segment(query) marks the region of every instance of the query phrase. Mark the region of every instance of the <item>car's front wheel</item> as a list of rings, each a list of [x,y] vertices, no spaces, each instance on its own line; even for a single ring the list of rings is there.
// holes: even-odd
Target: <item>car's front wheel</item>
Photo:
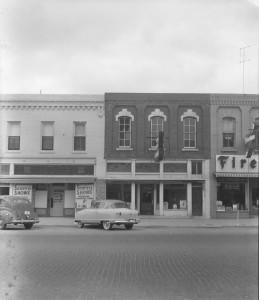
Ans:
[[[103,221],[102,223],[103,229],[108,230],[110,230],[112,227],[112,223],[109,221]]]
[[[78,223],[78,227],[81,228],[85,227],[84,226],[84,222],[83,224],[80,220]]]
[[[125,224],[125,227],[127,230],[131,230],[133,228],[133,224]]]
[[[33,225],[33,223],[24,223],[25,230],[26,229],[31,229]]]

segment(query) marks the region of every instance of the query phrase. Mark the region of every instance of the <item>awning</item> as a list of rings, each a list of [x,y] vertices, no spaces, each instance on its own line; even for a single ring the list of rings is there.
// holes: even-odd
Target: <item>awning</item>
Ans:
[[[74,177],[70,176],[72,177],[44,177],[36,178],[38,177],[29,178],[31,177],[15,178],[3,178],[5,179],[0,178],[0,183],[20,184],[49,184],[72,183],[76,184],[89,183],[94,183],[96,179],[96,177]]]
[[[257,173],[236,173],[232,172],[234,173],[220,172],[215,172],[216,177],[237,177],[248,178],[259,177],[259,174]]]

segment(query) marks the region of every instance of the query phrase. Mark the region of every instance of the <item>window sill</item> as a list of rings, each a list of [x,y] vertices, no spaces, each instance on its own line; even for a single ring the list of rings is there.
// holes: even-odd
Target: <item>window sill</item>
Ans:
[[[237,152],[237,149],[235,148],[224,148],[220,151],[223,152]]]
[[[70,152],[73,154],[87,154],[87,152],[86,151],[82,151],[78,150],[78,151],[75,150]]]
[[[21,150],[7,150],[7,153],[21,153]]]
[[[53,150],[41,150],[40,153],[43,154],[50,153],[51,154],[55,154],[55,151]]]
[[[134,149],[129,147],[127,148],[126,146],[125,148],[120,147],[115,149],[118,151],[131,151]]]
[[[190,151],[191,152],[197,152],[200,150],[196,148],[182,148],[182,151],[186,152]]]

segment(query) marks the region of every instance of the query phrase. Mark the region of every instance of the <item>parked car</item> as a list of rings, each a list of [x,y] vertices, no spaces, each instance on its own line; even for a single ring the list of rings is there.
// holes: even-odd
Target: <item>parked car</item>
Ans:
[[[12,224],[15,225],[19,224],[23,224],[26,229],[31,229],[34,224],[39,222],[39,219],[37,215],[34,211],[34,209],[31,203],[27,198],[22,196],[0,195],[0,228],[1,230],[5,229],[8,224]]]
[[[87,208],[76,212],[75,215],[75,220],[78,224],[78,227],[82,228],[86,224],[98,224],[102,225],[103,229],[107,230],[111,229],[113,225],[124,225],[127,230],[132,229],[134,224],[138,224],[140,222],[139,217],[139,211],[130,209],[127,203],[123,201],[119,200],[100,200],[98,201],[92,201],[91,208]]]

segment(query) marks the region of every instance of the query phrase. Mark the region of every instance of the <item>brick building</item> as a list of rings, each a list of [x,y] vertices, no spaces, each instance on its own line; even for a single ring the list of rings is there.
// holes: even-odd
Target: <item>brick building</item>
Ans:
[[[209,164],[211,151],[210,146],[210,94],[165,94],[105,93],[105,149],[104,153],[106,161],[106,192],[108,198],[118,198],[131,203],[131,207],[140,210],[140,215],[181,216],[197,216],[210,217],[210,203]],[[157,139],[160,131],[164,132],[164,159],[158,162],[153,159],[157,149]]]
[[[82,207],[87,204],[87,199],[105,198],[105,191],[103,151],[104,147],[104,95],[0,95],[0,194],[26,195],[30,198],[39,216],[73,216],[75,206]]]
[[[259,124],[259,100],[258,95],[211,94],[211,137],[212,144],[211,151],[210,180],[211,218],[246,218],[251,215],[258,214],[259,200],[259,171],[258,167],[259,163],[259,147],[255,143],[255,138],[254,129],[258,134]],[[250,158],[248,154],[248,143],[253,142],[255,146]],[[259,140],[259,135],[256,139]]]

